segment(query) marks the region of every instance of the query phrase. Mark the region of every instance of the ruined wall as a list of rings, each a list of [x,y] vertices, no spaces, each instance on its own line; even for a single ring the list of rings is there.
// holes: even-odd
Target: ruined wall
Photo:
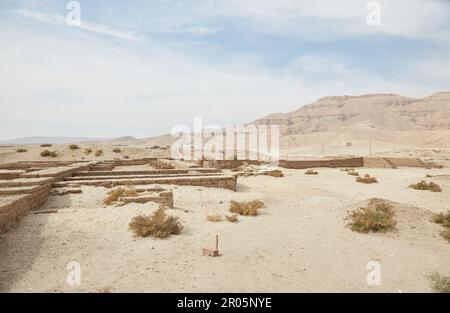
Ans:
[[[253,165],[259,165],[264,164],[264,162],[256,160],[204,160],[202,165],[205,167],[209,168],[230,169],[236,168],[244,164],[245,163]]]
[[[0,198],[0,233],[7,231],[11,226],[18,222],[20,218],[28,213],[29,211],[38,209],[42,205],[47,201],[51,187],[50,183],[45,185],[39,186],[30,194],[20,194],[12,195]]]
[[[385,158],[367,157],[365,157],[363,158],[364,162],[364,167],[373,168],[396,168],[396,166]]]
[[[337,167],[362,167],[364,163],[363,162],[363,158],[350,158],[348,159],[341,159],[319,160],[305,160],[301,161],[281,160],[279,162],[279,166],[284,168],[297,169],[302,169],[318,167],[328,167],[332,168]]]
[[[423,163],[421,159],[417,158],[386,158],[387,160],[391,162],[397,167],[413,167],[426,168],[427,166]]]

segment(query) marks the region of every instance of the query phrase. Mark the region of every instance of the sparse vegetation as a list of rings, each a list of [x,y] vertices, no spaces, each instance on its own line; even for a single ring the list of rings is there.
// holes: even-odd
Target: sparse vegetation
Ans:
[[[28,151],[29,150],[22,148],[20,148],[15,151],[18,153],[24,153]]]
[[[40,147],[52,147],[52,144],[47,144],[49,143],[45,144],[41,144]]]
[[[353,168],[342,168],[341,171],[345,171],[346,172],[354,170]]]
[[[53,158],[57,157],[57,152],[55,151],[50,151],[46,149],[47,150],[44,150],[40,153],[41,157],[53,157]]]
[[[72,150],[77,150],[81,148],[77,145],[75,144],[74,144],[73,144],[69,146],[69,149]]]
[[[395,214],[392,205],[386,202],[386,200],[375,198],[369,199],[366,207],[361,207],[351,212],[348,218],[350,220],[347,225],[353,230],[361,233],[376,232],[385,232],[394,230],[396,226],[396,222],[394,218]]]
[[[264,175],[275,177],[284,177],[284,175],[281,170],[269,170],[271,171],[264,172]]]
[[[227,221],[234,223],[238,222],[238,218],[237,215],[227,215],[226,217]]]
[[[211,222],[221,222],[223,221],[223,217],[220,215],[215,214],[213,215],[207,215],[207,220]]]
[[[348,171],[347,174],[350,175],[355,176],[359,176],[359,174],[356,170],[352,169]]]
[[[318,175],[318,172],[312,169],[308,169],[305,173],[307,175]]]
[[[421,181],[415,184],[412,184],[408,187],[418,190],[428,190],[432,192],[441,192],[442,190],[440,186],[432,182],[427,183],[426,181],[422,180]]]
[[[98,157],[102,155],[103,155],[103,151],[99,149],[100,150],[96,150],[94,155],[96,156],[94,157]]]
[[[160,146],[156,145],[155,145],[150,148],[151,149],[160,149]]]
[[[113,152],[116,153],[120,153],[123,151],[119,148],[115,148],[111,151]]]
[[[246,202],[230,201],[229,207],[229,211],[233,213],[236,213],[245,216],[254,216],[258,215],[258,214],[257,210],[261,208],[263,205],[262,201],[256,200]]]
[[[136,237],[143,237],[152,236],[158,238],[166,238],[172,235],[176,235],[180,234],[183,227],[181,223],[177,217],[169,216],[166,214],[164,209],[160,208],[153,214],[149,216],[141,215],[134,217],[129,224],[129,230],[133,232]]]
[[[115,202],[121,197],[134,197],[138,196],[138,194],[134,189],[130,188],[124,189],[126,188],[120,188],[119,186],[119,188],[112,190],[108,193],[108,197],[104,199],[103,203],[106,205],[110,205]]]
[[[440,233],[443,238],[450,242],[450,210],[445,213],[434,214],[432,217],[432,221],[435,223],[440,224],[445,228]]]
[[[88,155],[92,153],[92,149],[90,148],[85,148],[84,151],[85,154]]]
[[[126,155],[124,155],[123,158],[126,159],[130,159],[130,156]]]
[[[431,282],[431,286],[434,291],[441,293],[450,293],[450,277],[447,277],[440,274],[436,272],[435,272],[428,276],[428,278]]]
[[[376,177],[372,177],[368,174],[367,174],[363,176],[364,177],[359,176],[356,178],[356,182],[364,183],[367,184],[378,183],[378,179],[377,181]]]

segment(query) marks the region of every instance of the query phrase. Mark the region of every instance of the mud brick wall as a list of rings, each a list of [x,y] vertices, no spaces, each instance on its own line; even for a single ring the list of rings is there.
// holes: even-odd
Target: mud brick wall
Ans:
[[[285,168],[298,169],[302,169],[318,167],[328,167],[332,168],[337,167],[363,167],[363,158],[350,158],[346,159],[341,159],[319,160],[313,160],[295,161],[279,160],[279,166]]]
[[[396,168],[396,166],[385,158],[365,157],[363,158],[364,162],[364,167],[373,168]]]
[[[150,160],[148,164],[156,169],[174,169],[174,167],[170,162],[161,160]]]
[[[236,168],[244,164],[244,163],[254,165],[260,165],[268,162],[264,162],[256,160],[206,160],[202,161],[202,166],[209,168],[230,169]]]
[[[22,195],[17,195],[5,197],[0,198],[0,233],[6,232],[10,227],[18,222],[22,216],[26,215],[29,211],[38,209],[42,205],[47,201],[51,187],[50,184],[40,186],[30,194]]]
[[[418,158],[385,158],[389,161],[392,162],[395,166],[400,167],[414,167],[425,168],[427,167],[423,161],[422,163],[422,160]]]
[[[173,208],[173,195],[172,191],[163,191],[156,195],[150,196],[128,197],[122,197],[118,199],[122,204],[123,205],[130,203],[142,203],[153,202],[158,203],[162,206],[170,208]]]
[[[104,161],[99,164],[100,165],[104,165],[123,166],[129,166],[140,165],[144,165],[148,164],[151,160],[156,160],[156,158],[141,158],[143,159],[139,159],[119,160],[114,160]]]

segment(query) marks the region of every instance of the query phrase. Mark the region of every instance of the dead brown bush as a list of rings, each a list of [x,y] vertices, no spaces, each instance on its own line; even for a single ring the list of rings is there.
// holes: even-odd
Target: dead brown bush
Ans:
[[[359,176],[359,173],[353,169],[351,170],[350,170],[346,173],[349,175],[355,176]]]
[[[413,184],[409,185],[409,187],[418,190],[428,190],[432,192],[441,192],[442,190],[440,186],[432,182],[427,183],[426,181],[422,180],[420,182]]]
[[[318,172],[312,169],[310,169],[306,171],[305,174],[308,175],[318,175]]]
[[[284,175],[282,171],[280,170],[271,170],[263,173],[265,174],[264,175],[275,177],[284,177]]]
[[[213,222],[221,222],[223,221],[223,217],[220,215],[214,214],[216,215],[207,215],[207,220]]]
[[[377,181],[376,177],[372,177],[368,174],[367,174],[363,176],[364,177],[359,176],[356,178],[356,182],[364,183],[367,184],[378,183],[378,179]]]
[[[237,215],[227,215],[226,217],[227,221],[234,223],[238,222],[238,218]]]
[[[122,152],[120,148],[114,148],[112,151],[112,152],[117,153],[121,153]]]
[[[444,293],[450,293],[450,277],[446,277],[436,272],[428,276],[428,278],[431,282],[432,289],[437,292]]]
[[[229,206],[229,210],[230,212],[239,214],[245,216],[254,216],[258,215],[258,214],[257,210],[261,208],[263,205],[262,201],[256,200],[246,202],[230,201]]]
[[[41,157],[53,157],[53,158],[57,157],[57,152],[55,151],[50,151],[46,149],[47,150],[44,150],[40,153]]]
[[[392,206],[383,199],[375,198],[370,198],[366,207],[361,207],[351,212],[347,218],[350,221],[346,224],[351,228],[351,230],[363,233],[374,232],[387,232],[395,229],[397,223],[394,218],[395,214]]]
[[[102,155],[103,153],[103,151],[99,149],[100,150],[96,150],[95,155],[94,153],[95,157],[98,157]]]
[[[158,238],[166,238],[172,235],[176,235],[180,234],[183,227],[181,223],[177,217],[169,216],[166,214],[164,209],[160,208],[156,212],[149,216],[141,215],[134,217],[129,224],[129,230],[133,232],[135,237],[143,237],[152,236]]]
[[[104,199],[103,203],[107,205],[111,205],[113,202],[117,202],[120,197],[136,197],[139,195],[138,194],[135,190],[131,188],[127,188],[127,189],[119,187],[119,188],[110,191],[108,194],[107,198]]]
[[[24,153],[28,151],[29,150],[22,148],[20,148],[15,151],[18,153]]]

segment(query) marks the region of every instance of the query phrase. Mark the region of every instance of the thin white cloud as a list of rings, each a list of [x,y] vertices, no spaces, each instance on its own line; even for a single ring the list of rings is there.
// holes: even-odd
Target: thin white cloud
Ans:
[[[76,27],[83,30],[93,33],[111,36],[116,38],[128,40],[133,41],[142,41],[142,38],[138,37],[134,32],[130,31],[120,31],[110,28],[106,26],[88,22],[82,20],[80,25],[70,25],[70,27]],[[13,11],[23,17],[24,17],[36,20],[36,21],[48,23],[67,24],[67,20],[64,16],[52,14],[48,14],[29,10],[18,9]]]

